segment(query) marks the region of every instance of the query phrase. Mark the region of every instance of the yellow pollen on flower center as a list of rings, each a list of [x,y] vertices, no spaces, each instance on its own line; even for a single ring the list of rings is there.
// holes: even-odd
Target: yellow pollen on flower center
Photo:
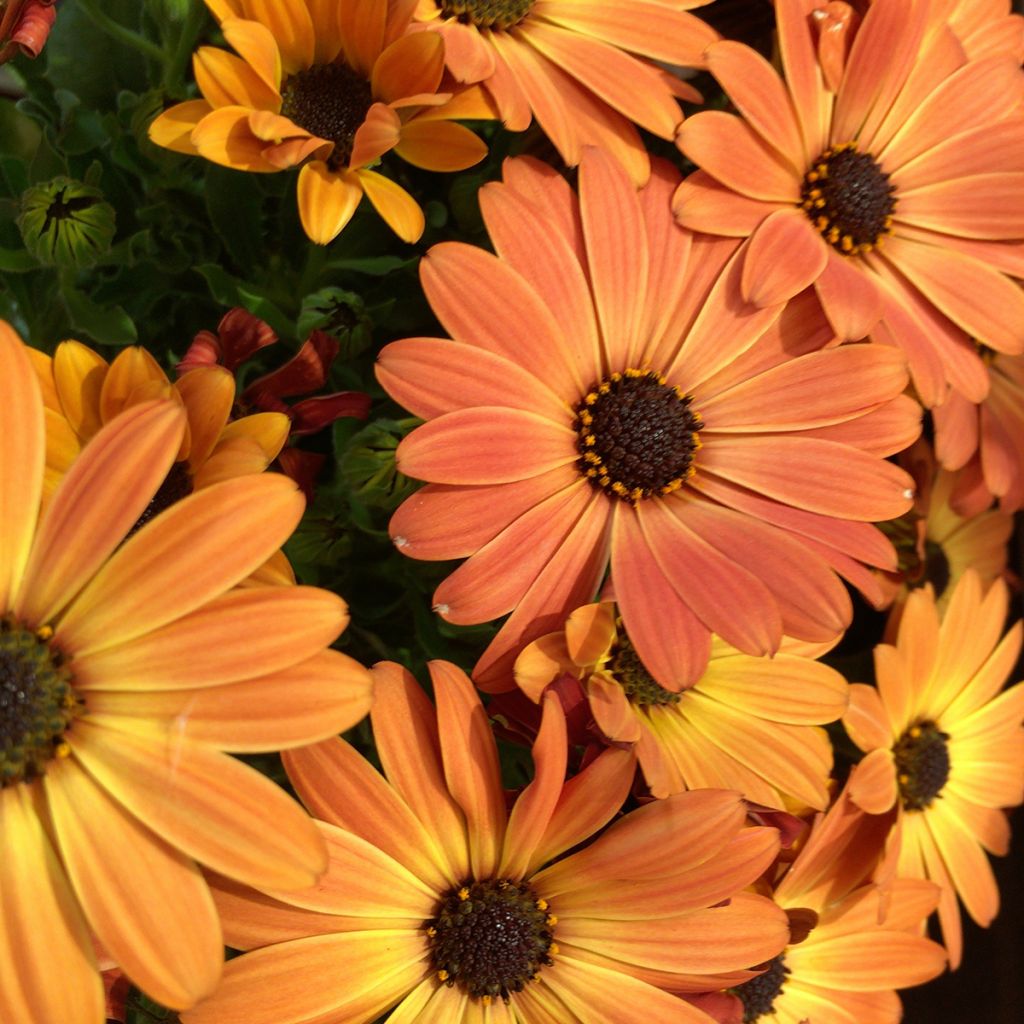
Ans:
[[[895,187],[889,184],[889,177],[870,154],[858,151],[855,143],[849,142],[829,148],[815,160],[803,180],[800,206],[827,242],[844,255],[855,255],[868,252],[882,244],[883,237],[891,233],[896,200],[894,196]]]
[[[52,759],[67,756],[71,750],[64,736],[70,725],[84,710],[84,704],[72,685],[63,654],[51,645],[53,630],[46,625],[34,631],[26,628],[10,616],[0,618],[0,788],[42,777]]]
[[[632,704],[639,706],[655,706],[674,705],[680,702],[682,695],[664,688],[654,679],[644,665],[628,637],[621,629],[620,620],[618,638],[612,648],[604,670],[609,673],[620,686]]]
[[[615,372],[595,386],[576,406],[574,428],[577,433],[578,469],[594,486],[634,505],[654,495],[667,495],[677,490],[695,474],[694,457],[701,446],[699,432],[704,426],[701,416],[690,408],[693,398],[678,387],[667,384],[664,376],[652,370],[629,368],[622,372]]]
[[[535,894],[528,884],[507,879],[469,881],[439,899],[435,916],[424,925],[432,964],[437,979],[450,987],[457,985],[470,997],[488,1005],[497,997],[507,1003],[512,995],[537,978],[542,967],[553,965],[552,956],[559,952],[553,941],[553,930],[557,922],[546,901]]]
[[[922,721],[907,729],[894,746],[893,750],[898,786],[905,811],[924,810],[938,797],[948,780],[951,766],[948,745],[949,735],[941,731],[933,721]]]
[[[371,85],[365,78],[341,60],[334,63],[315,65],[288,77],[282,85],[282,101],[281,114],[312,135],[334,143],[334,149],[328,161],[333,170],[346,165],[352,153],[356,131],[362,125],[373,102]]]
[[[437,0],[442,14],[453,17],[461,22],[479,27],[504,30],[516,26],[527,16],[534,4],[535,0]]]

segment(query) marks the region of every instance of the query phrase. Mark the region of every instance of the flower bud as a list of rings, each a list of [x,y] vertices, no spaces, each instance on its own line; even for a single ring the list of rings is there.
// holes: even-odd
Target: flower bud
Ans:
[[[75,268],[89,267],[108,251],[115,233],[115,210],[104,199],[99,189],[65,177],[32,186],[22,196],[18,225],[26,248],[42,264]]]

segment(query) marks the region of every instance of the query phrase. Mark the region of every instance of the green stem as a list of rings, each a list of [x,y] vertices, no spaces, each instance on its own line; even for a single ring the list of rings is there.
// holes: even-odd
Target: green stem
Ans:
[[[94,0],[78,0],[78,5],[94,23],[112,38],[125,45],[134,49],[152,61],[163,64],[165,57],[162,49],[138,33],[114,21],[97,7]]]
[[[165,67],[163,78],[164,91],[171,95],[177,95],[183,88],[185,70],[194,47],[206,21],[206,10],[200,0],[192,0],[174,50]]]

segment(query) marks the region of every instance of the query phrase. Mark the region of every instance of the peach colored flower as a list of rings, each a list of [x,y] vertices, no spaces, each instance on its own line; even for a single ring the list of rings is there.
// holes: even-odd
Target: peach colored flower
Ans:
[[[396,456],[402,473],[431,482],[397,510],[389,527],[398,549],[415,558],[469,560],[435,590],[435,608],[451,623],[477,623],[512,613],[475,669],[478,684],[492,690],[510,689],[512,661],[525,643],[562,626],[572,609],[592,600],[609,567],[620,614],[640,658],[660,684],[675,691],[700,679],[709,658],[712,631],[746,654],[777,651],[783,634],[813,642],[830,640],[848,623],[852,609],[836,571],[869,589],[878,587],[863,563],[895,568],[894,551],[872,523],[905,513],[913,498],[910,476],[883,460],[917,436],[919,409],[902,393],[907,377],[901,353],[883,346],[855,345],[821,351],[818,326],[800,318],[779,328],[779,307],[758,310],[740,297],[740,254],[732,241],[694,237],[674,223],[667,203],[679,175],[660,162],[639,196],[618,162],[591,148],[581,162],[579,200],[556,173],[529,160],[507,162],[504,181],[481,189],[481,207],[498,255],[455,242],[435,246],[422,261],[421,278],[432,308],[453,338],[407,339],[382,349],[377,377],[395,399],[426,422],[402,441]]]

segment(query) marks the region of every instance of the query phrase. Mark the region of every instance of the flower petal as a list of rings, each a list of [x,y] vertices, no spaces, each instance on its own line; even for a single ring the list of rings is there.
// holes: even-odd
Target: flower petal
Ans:
[[[314,160],[304,165],[300,171],[297,189],[297,197],[300,217],[307,236],[315,243],[325,245],[337,237],[351,219],[363,195],[360,179],[353,173],[345,171],[332,172],[324,162]]]
[[[390,179],[376,172],[363,168],[356,172],[362,190],[381,217],[401,240],[410,243],[418,241],[422,234],[425,226],[424,214],[418,203],[407,191]]]

